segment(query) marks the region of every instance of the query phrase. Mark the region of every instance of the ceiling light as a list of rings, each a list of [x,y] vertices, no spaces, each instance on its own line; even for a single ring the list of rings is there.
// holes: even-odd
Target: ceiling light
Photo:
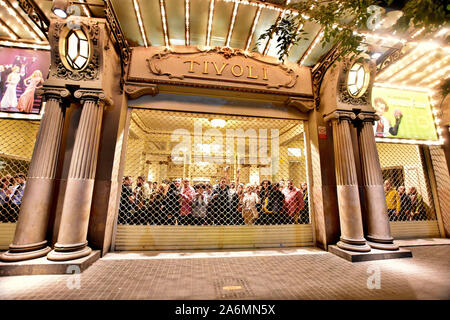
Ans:
[[[223,128],[226,124],[226,120],[220,119],[212,119],[211,121],[211,125],[216,128]]]
[[[51,9],[54,14],[59,17],[64,19],[68,17],[68,12],[67,10],[69,5],[69,1],[67,0],[53,0],[52,9]]]

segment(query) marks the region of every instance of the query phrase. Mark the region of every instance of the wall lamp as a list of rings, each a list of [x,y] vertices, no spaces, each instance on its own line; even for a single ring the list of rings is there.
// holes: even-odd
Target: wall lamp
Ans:
[[[51,9],[54,14],[59,17],[64,19],[68,17],[69,14],[68,13],[69,1],[67,0],[53,0],[52,8]]]
[[[101,4],[87,3],[83,1],[82,2],[78,1],[60,0],[49,0],[53,2],[51,10],[54,14],[60,18],[66,19],[71,13],[72,15],[72,11],[70,7],[73,5],[91,6],[98,7],[102,7],[105,5]]]

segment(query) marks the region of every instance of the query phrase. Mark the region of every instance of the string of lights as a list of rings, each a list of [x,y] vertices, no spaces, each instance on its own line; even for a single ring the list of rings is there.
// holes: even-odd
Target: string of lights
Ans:
[[[133,4],[138,23],[142,38],[144,42],[145,47],[148,47],[149,45],[147,40],[147,36],[144,28],[141,14],[141,10],[139,5],[138,0],[133,0]]]

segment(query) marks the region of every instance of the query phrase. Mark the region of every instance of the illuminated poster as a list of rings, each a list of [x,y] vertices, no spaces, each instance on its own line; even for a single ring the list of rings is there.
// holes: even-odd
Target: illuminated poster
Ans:
[[[422,92],[387,88],[377,87],[373,87],[372,96],[372,104],[381,119],[374,126],[375,137],[386,138],[410,139],[419,140],[438,140],[436,129],[427,92]]]
[[[41,87],[48,73],[50,62],[50,53],[47,51],[41,51],[35,50],[4,47],[0,47],[0,112],[3,116],[16,113],[27,115],[39,115],[41,110],[42,100],[35,92],[37,88]]]

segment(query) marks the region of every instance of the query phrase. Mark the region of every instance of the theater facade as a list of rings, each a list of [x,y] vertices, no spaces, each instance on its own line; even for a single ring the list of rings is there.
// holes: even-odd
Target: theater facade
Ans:
[[[277,59],[274,39],[260,46],[257,41],[261,31],[287,12],[282,6],[258,1],[183,0],[177,1],[88,1],[74,5],[81,14],[66,19],[55,16],[46,1],[20,1],[16,8],[7,0],[4,6],[23,11],[20,15],[43,44],[34,51],[18,48],[18,41],[1,42],[3,50],[15,50],[7,81],[18,78],[15,94],[2,91],[0,170],[3,192],[0,231],[1,261],[22,261],[46,256],[49,261],[69,261],[90,255],[93,249],[104,255],[112,251],[247,248],[274,248],[316,246],[326,250],[331,245],[353,252],[369,252],[374,249],[392,251],[400,249],[394,239],[448,237],[450,232],[450,212],[448,122],[442,114],[446,104],[436,107],[430,94],[435,72],[441,64],[449,63],[448,58],[436,55],[427,60],[430,72],[422,87],[396,86],[389,79],[405,80],[411,76],[401,64],[404,58],[419,66],[422,58],[414,56],[419,49],[406,42],[388,46],[380,41],[376,44],[384,50],[381,60],[373,58],[369,52],[339,60],[339,45],[317,46],[322,36],[317,26],[306,26],[315,37],[292,48],[292,57],[282,62]],[[35,72],[36,61],[46,60],[47,64],[39,65],[40,73]]]

